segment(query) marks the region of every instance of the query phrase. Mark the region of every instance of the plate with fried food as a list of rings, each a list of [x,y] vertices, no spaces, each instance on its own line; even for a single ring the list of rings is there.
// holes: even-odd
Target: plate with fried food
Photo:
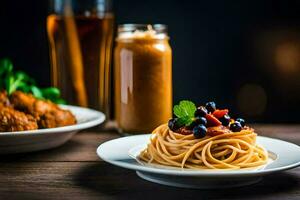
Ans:
[[[27,94],[19,91],[15,91],[9,97],[4,90],[0,94],[0,154],[22,153],[48,149],[56,147],[61,145],[68,141],[74,134],[83,129],[89,128],[100,124],[105,120],[105,116],[103,113],[91,109],[74,106],[64,105],[58,105],[48,100],[41,100],[36,98],[31,94]]]
[[[67,103],[61,97],[59,89],[54,87],[42,88],[38,87],[34,79],[22,71],[14,71],[12,62],[7,59],[1,59],[0,62],[0,154],[23,153],[53,148],[61,145],[68,141],[75,133],[83,129],[89,128],[101,124],[105,119],[105,114],[91,109],[66,105],[61,105]]]

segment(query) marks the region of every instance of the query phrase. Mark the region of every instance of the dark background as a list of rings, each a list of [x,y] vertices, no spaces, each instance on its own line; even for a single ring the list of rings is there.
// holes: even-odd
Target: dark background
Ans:
[[[300,122],[300,1],[285,1],[263,0],[241,1],[228,1],[222,0],[214,1],[152,0],[115,0],[114,5],[114,10],[116,17],[116,23],[163,23],[168,25],[173,54],[174,104],[183,99],[190,99],[199,103],[203,103],[209,100],[215,100],[220,107],[230,107],[235,116],[242,115],[251,121],[260,122]],[[46,29],[46,17],[49,12],[49,2],[38,0],[14,1],[6,0],[1,2],[0,11],[0,57],[8,57],[12,59],[16,68],[24,70],[37,79],[42,86],[50,85],[50,70]]]

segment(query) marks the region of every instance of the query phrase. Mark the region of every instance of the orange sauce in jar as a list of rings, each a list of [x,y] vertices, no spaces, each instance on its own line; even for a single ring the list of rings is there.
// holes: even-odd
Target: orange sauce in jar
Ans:
[[[166,26],[162,25],[140,25],[129,24],[119,26],[118,35],[116,42],[116,46],[114,50],[114,63],[115,107],[115,114],[117,125],[121,132],[125,132],[130,134],[137,133],[149,133],[159,125],[167,122],[172,117],[172,51],[168,41],[169,39],[166,32]]]

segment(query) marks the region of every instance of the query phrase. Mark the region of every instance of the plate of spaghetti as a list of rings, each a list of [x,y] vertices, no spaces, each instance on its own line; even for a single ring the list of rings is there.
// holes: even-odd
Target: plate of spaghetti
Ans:
[[[138,135],[125,137],[109,141],[99,146],[96,153],[105,161],[118,166],[130,169],[135,170],[140,177],[149,181],[161,184],[179,187],[196,188],[205,188],[234,187],[252,184],[257,182],[265,175],[274,172],[290,169],[300,165],[300,147],[294,144],[280,140],[259,136],[254,129],[248,126],[242,118],[235,118],[230,117],[228,109],[217,109],[215,102],[209,102],[203,106],[197,106],[192,102],[185,100],[174,106],[174,117],[167,122],[156,127],[151,134]]]

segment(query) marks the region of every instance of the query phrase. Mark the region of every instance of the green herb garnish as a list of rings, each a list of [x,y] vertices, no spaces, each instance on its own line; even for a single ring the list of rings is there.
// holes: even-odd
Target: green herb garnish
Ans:
[[[185,100],[181,100],[179,104],[174,106],[173,111],[176,116],[177,118],[178,116],[178,125],[181,126],[187,126],[191,124],[193,122],[194,114],[197,108],[196,107],[194,103],[190,101]]]
[[[50,100],[55,103],[61,104],[65,104],[66,103],[60,96],[60,90],[54,87],[44,88],[39,88],[36,84],[35,80],[27,75],[25,72],[21,71],[13,71],[13,66],[12,62],[8,59],[1,59],[0,62],[0,90],[6,90],[7,94],[10,95],[15,91],[18,90],[27,93],[32,93],[36,98],[44,100],[46,99]]]

